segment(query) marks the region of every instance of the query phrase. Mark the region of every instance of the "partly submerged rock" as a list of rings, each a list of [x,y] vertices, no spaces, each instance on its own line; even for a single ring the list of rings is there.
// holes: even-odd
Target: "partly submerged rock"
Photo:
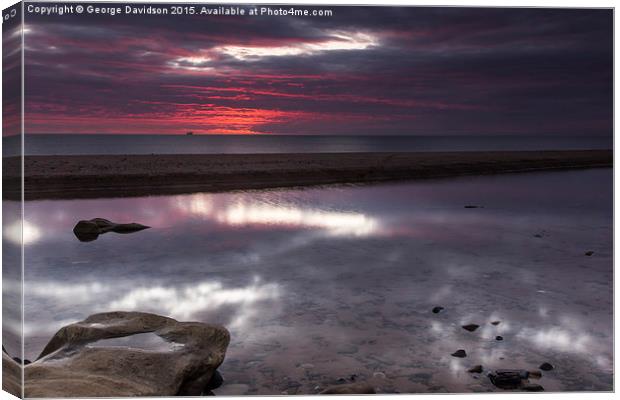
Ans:
[[[595,253],[592,251],[588,251],[584,253],[586,256],[591,256]]]
[[[436,314],[439,313],[444,310],[444,307],[438,306],[437,306],[432,309],[432,312]]]
[[[472,332],[478,329],[479,327],[479,325],[475,324],[468,324],[463,326],[462,327],[462,328],[470,332]]]
[[[112,312],[92,315],[83,321],[63,327],[54,335],[37,360],[25,368],[25,397],[107,397],[197,395],[209,390],[216,370],[223,361],[230,338],[228,331],[220,326],[189,322],[178,322],[170,318],[139,312]]]
[[[495,337],[495,340],[498,341],[503,341],[503,337],[499,335]]]
[[[465,350],[461,349],[460,349],[455,352],[451,354],[451,356],[459,358],[465,358],[467,355]]]
[[[376,394],[374,387],[367,383],[359,382],[361,383],[356,383],[337,385],[327,387],[326,389],[320,392],[320,394],[340,394],[344,395],[353,394]]]
[[[501,322],[502,321],[492,321],[491,324],[495,326],[499,325]]]
[[[77,223],[73,230],[74,233],[78,240],[85,242],[96,240],[100,234],[111,232],[119,233],[123,234],[135,232],[150,228],[151,227],[135,223],[131,223],[121,224],[112,222],[102,218],[96,218],[89,220],[82,220]]]
[[[540,370],[545,371],[550,371],[554,369],[553,365],[547,362],[543,362],[539,367]]]

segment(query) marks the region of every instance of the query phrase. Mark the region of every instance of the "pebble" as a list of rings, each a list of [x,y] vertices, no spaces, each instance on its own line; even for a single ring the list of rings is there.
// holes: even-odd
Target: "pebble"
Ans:
[[[497,340],[495,341],[502,341],[503,339],[503,337],[498,335],[495,339]]]
[[[436,314],[442,311],[443,309],[444,311],[444,307],[439,306],[432,308],[432,312]]]
[[[467,357],[466,351],[462,349],[460,349],[455,352],[451,354],[451,356],[459,358],[463,358]]]
[[[501,321],[492,321],[491,324],[495,326],[499,325]]]
[[[543,362],[539,367],[542,371],[550,371],[554,369],[553,365],[547,362]]]
[[[479,328],[479,325],[475,324],[470,324],[462,326],[462,328],[470,332],[472,332]]]
[[[595,253],[592,251],[588,251],[584,253],[586,254],[585,255],[587,256],[591,256]]]

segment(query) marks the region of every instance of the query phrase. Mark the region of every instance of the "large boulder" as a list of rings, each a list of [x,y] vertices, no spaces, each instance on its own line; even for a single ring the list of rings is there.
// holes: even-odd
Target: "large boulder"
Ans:
[[[73,229],[73,231],[78,240],[85,242],[96,240],[100,234],[111,232],[119,233],[123,234],[135,232],[150,228],[147,226],[136,223],[127,223],[121,224],[112,222],[106,219],[100,218],[96,218],[89,220],[80,220]]]
[[[106,397],[200,395],[207,390],[215,371],[223,361],[230,338],[228,331],[220,326],[191,322],[178,322],[170,318],[139,312],[112,312],[92,315],[83,321],[61,328],[50,341],[37,360],[25,367],[25,397]]]

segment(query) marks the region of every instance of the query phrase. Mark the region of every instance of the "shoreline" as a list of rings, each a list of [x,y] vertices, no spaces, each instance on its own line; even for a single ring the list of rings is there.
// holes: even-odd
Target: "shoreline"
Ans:
[[[346,153],[243,154],[168,155],[24,156],[25,185],[24,198],[28,200],[121,197],[295,187],[340,184],[397,181],[550,170],[608,167],[613,167],[613,150],[585,150],[581,151],[508,151],[486,152]],[[20,200],[20,157],[3,157],[3,199]]]

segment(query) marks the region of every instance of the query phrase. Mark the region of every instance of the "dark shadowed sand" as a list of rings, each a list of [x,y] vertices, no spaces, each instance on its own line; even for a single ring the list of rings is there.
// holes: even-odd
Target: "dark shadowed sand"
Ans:
[[[90,156],[27,156],[24,160],[25,199],[113,197],[252,189],[348,183],[356,183],[448,177],[464,175],[506,173],[553,169],[611,167],[613,162],[612,150],[589,150],[585,151],[526,151],[490,152],[365,153],[256,154],[178,155],[112,155]],[[12,157],[3,159],[4,175],[4,198],[20,198],[20,177],[9,171],[19,171],[20,158]]]

